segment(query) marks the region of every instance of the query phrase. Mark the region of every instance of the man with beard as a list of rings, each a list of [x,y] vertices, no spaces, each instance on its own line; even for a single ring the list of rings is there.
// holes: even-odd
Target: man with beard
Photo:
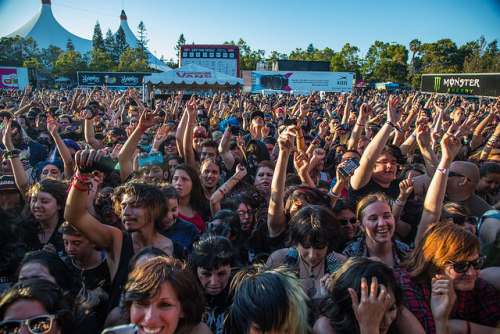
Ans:
[[[209,200],[215,191],[218,183],[221,177],[221,167],[220,163],[216,160],[212,158],[207,158],[201,163],[200,172],[200,180],[202,184],[205,196]]]

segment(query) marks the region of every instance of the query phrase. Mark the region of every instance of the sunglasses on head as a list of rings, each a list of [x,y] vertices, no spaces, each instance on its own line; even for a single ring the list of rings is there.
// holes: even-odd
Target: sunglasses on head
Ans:
[[[0,334],[14,334],[21,333],[24,324],[28,329],[31,334],[41,334],[48,333],[52,328],[53,322],[56,317],[53,315],[39,315],[23,320],[7,320],[0,323]]]
[[[478,258],[472,261],[462,261],[458,262],[448,261],[447,262],[453,265],[453,268],[456,273],[465,273],[469,268],[472,265],[475,270],[479,270],[482,268],[487,257],[484,255],[480,255]]]
[[[348,223],[353,224],[355,224],[357,221],[358,220],[354,217],[350,218],[347,218],[349,219],[343,218],[339,218],[337,219],[340,224],[343,225],[347,225]]]

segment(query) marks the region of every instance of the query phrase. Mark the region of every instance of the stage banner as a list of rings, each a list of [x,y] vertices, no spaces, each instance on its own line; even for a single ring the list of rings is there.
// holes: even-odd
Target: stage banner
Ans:
[[[289,72],[287,71],[252,71],[252,93],[259,93],[263,91],[274,91],[284,93],[289,93],[294,91],[305,92],[321,91],[328,92],[351,92],[353,87],[354,72],[318,72],[296,71]]]
[[[78,86],[100,86],[105,85],[110,88],[115,87],[138,87],[142,86],[143,81],[143,77],[151,75],[151,73],[133,72],[78,72]]]
[[[500,96],[500,73],[476,74],[423,74],[421,80],[421,91],[423,92],[464,95],[479,96],[496,97]]]

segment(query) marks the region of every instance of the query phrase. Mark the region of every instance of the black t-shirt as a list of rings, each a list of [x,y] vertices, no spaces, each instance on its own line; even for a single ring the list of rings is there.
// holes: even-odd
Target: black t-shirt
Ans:
[[[348,187],[348,195],[349,199],[353,201],[354,203],[358,203],[362,198],[369,194],[376,193],[384,193],[387,197],[389,201],[391,206],[395,201],[399,195],[400,191],[399,188],[399,184],[403,179],[396,179],[391,182],[388,188],[383,187],[374,181],[370,177],[370,181],[363,187],[357,190],[353,190],[349,182]]]

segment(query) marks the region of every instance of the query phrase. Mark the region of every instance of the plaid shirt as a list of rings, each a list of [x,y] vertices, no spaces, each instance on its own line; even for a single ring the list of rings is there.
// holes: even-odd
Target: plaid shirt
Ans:
[[[367,236],[363,233],[362,237],[348,245],[341,253],[347,257],[369,257],[368,251],[365,240]],[[393,262],[395,267],[399,266],[406,256],[409,250],[409,246],[397,240],[393,239]]]
[[[456,302],[450,315],[450,319],[455,319],[466,320],[478,324],[492,327],[496,327],[500,321],[500,292],[481,278],[478,278],[475,283],[473,291],[459,291],[455,290],[457,297]],[[430,286],[426,284],[415,284],[409,279],[405,277],[407,273],[405,269],[396,269],[395,275],[403,290],[405,302],[408,308],[418,319],[428,334],[436,334],[435,324],[430,306],[431,292]]]

